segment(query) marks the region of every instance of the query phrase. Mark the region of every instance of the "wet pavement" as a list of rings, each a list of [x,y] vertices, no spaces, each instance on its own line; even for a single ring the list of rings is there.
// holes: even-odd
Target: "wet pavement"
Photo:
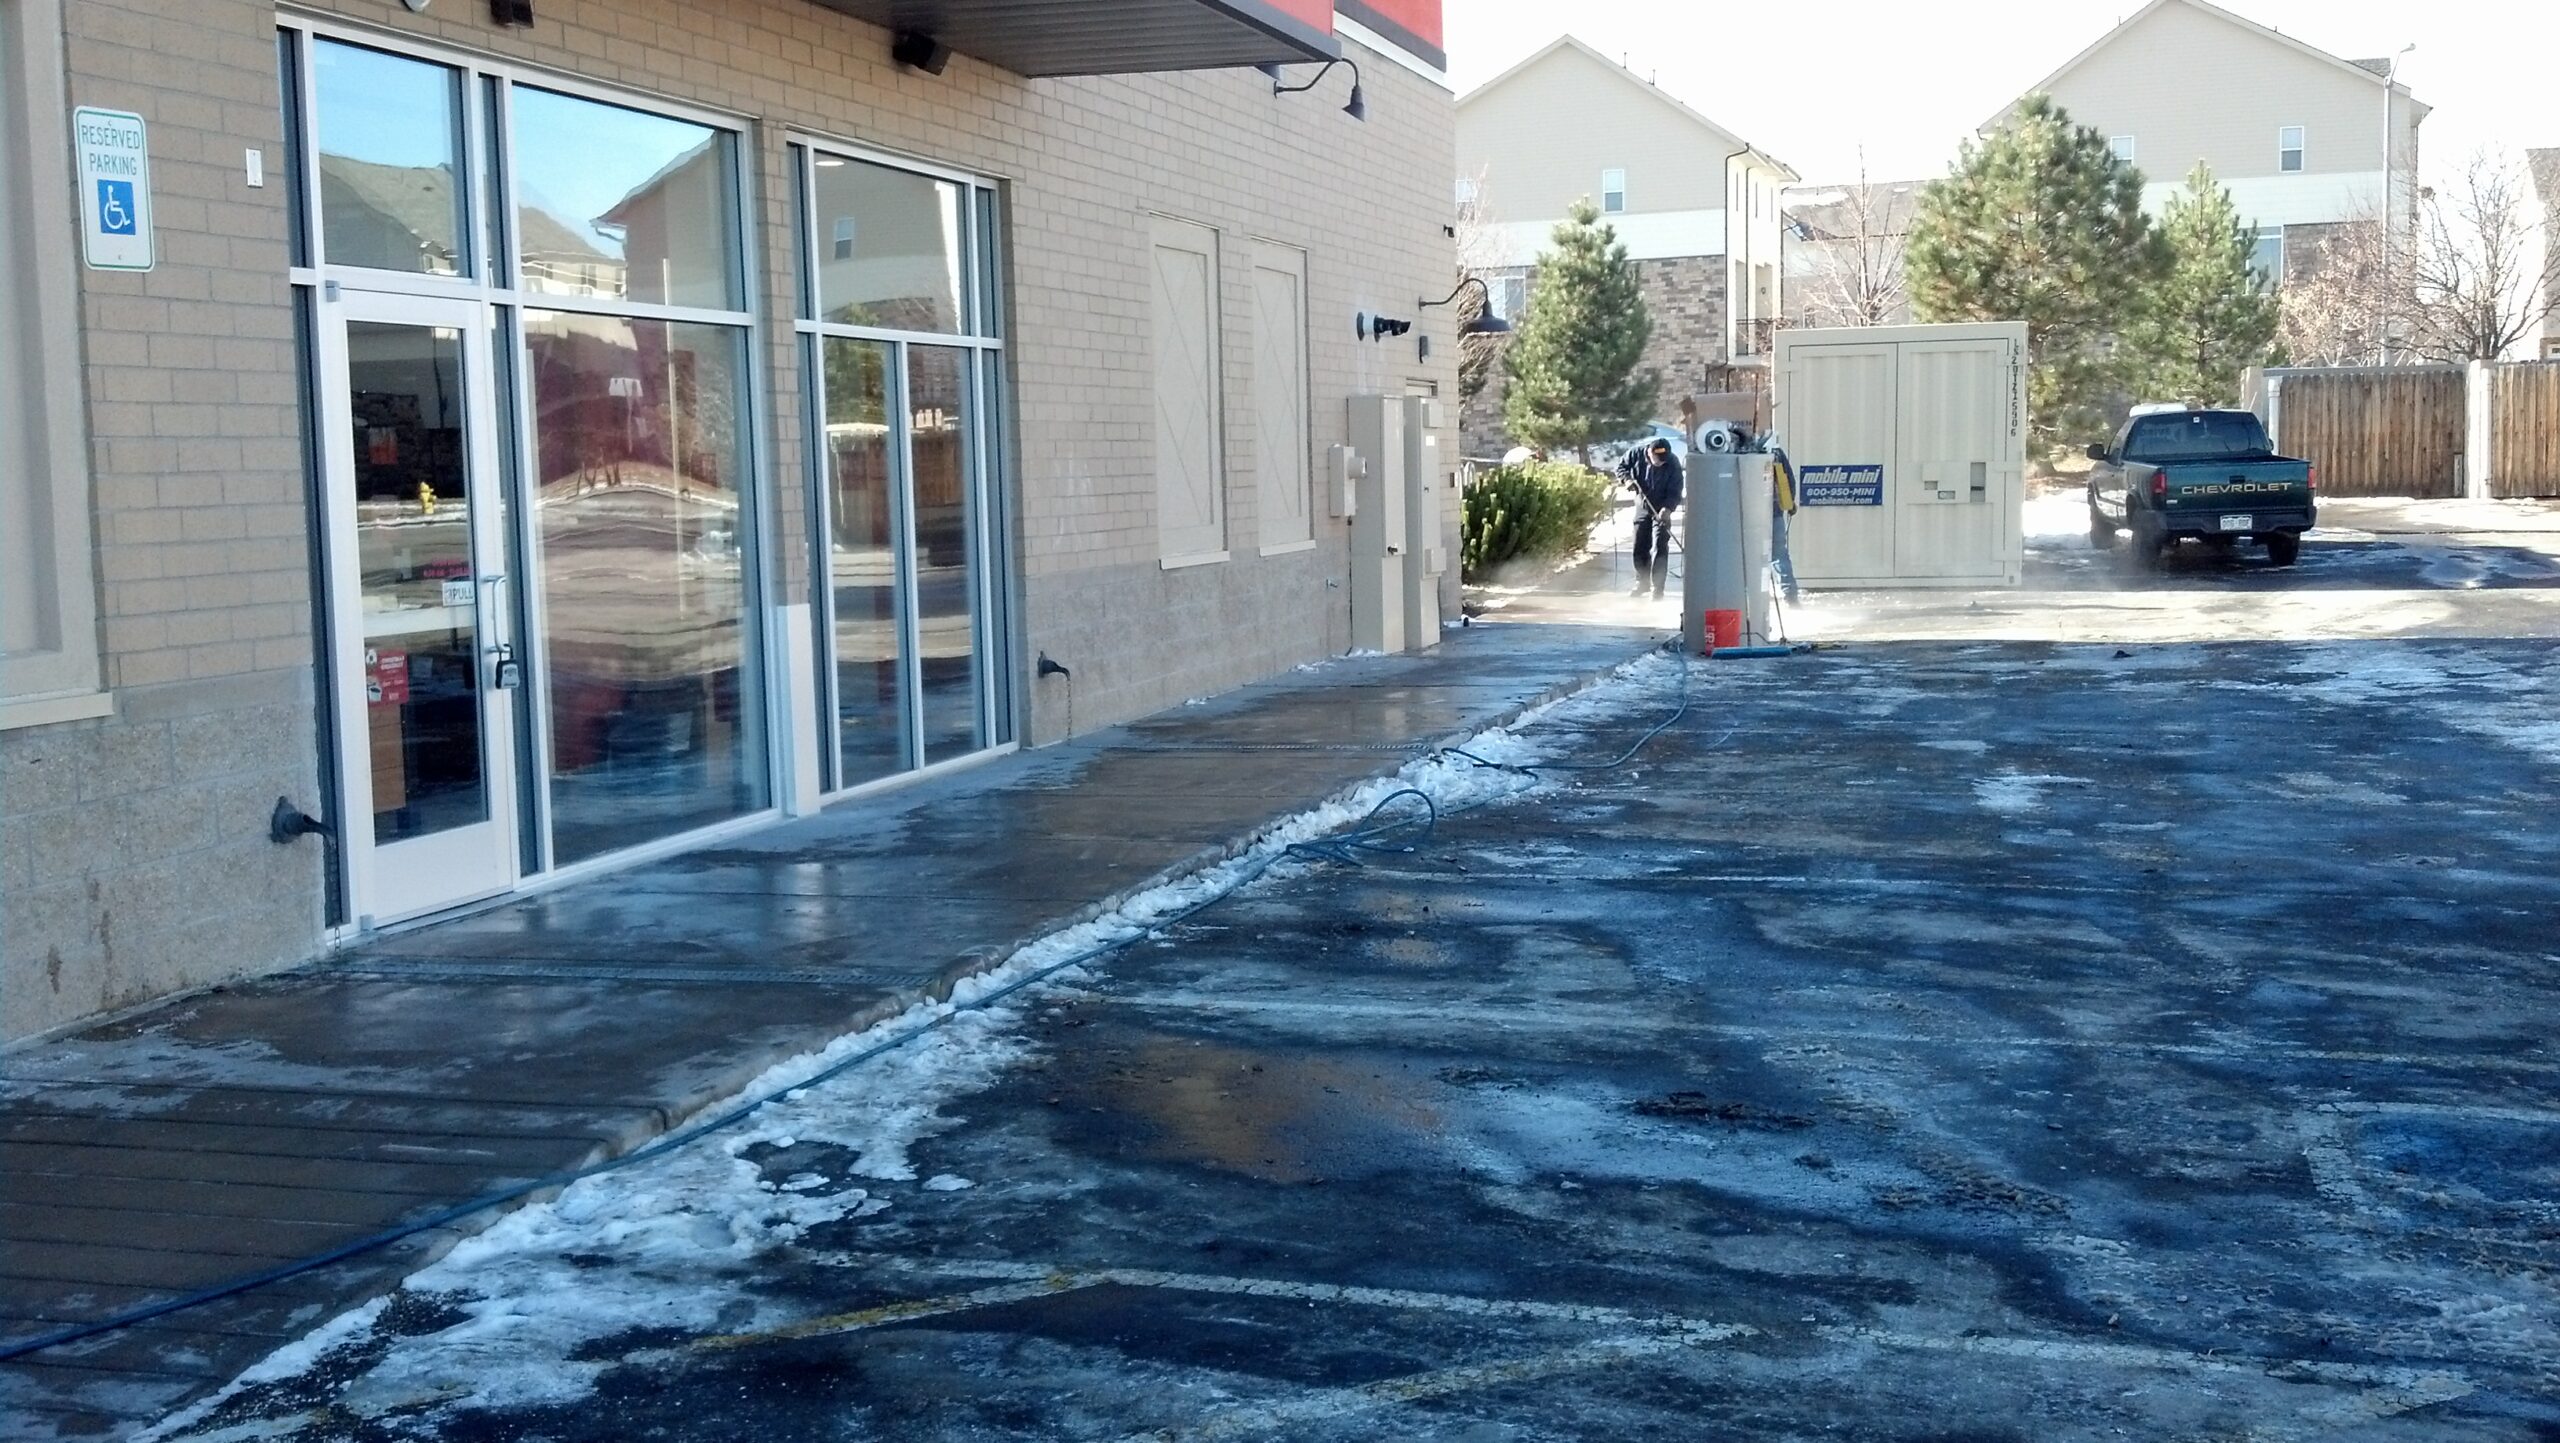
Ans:
[[[2211,632],[2061,644],[2035,635],[2094,580],[1993,597],[1889,598],[1894,627],[1988,627],[1979,610],[2015,609],[2018,639],[1876,637],[1787,661],[1660,666],[1527,734],[1559,760],[1614,758],[1687,695],[1688,710],[1630,762],[1448,815],[1420,850],[1355,867],[1295,864],[1077,979],[971,1021],[947,1047],[838,1082],[747,1142],[584,1194],[447,1264],[172,1435],[197,1439],[1420,1439],[2560,1439],[2560,806],[2560,661],[2535,627],[2560,572],[2502,567],[2503,587],[2431,583],[2469,565],[2467,529],[2430,539],[2314,541],[2299,600],[2331,566],[2361,623],[2307,610],[2289,635],[2244,563],[2119,592],[2187,598],[2136,628]],[[2077,579],[2095,565],[2048,541],[2042,574]]]
[[[1427,749],[1589,681],[1661,639],[1649,631],[1525,626],[1461,631],[1426,655],[1341,660],[1068,744],[1010,757],[645,867],[379,939],[292,974],[218,990],[0,1058],[0,1341],[12,1342],[237,1280],[639,1145],[741,1088],[765,1068],[936,995],[1031,940],[1109,908],[1122,896],[1223,859],[1258,831]],[[344,1309],[380,1295],[488,1220],[485,1214],[241,1296],[0,1367],[0,1440],[123,1437]]]

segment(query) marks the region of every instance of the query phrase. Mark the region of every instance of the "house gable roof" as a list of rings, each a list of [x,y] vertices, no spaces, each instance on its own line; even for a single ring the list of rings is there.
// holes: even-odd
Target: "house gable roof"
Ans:
[[[2153,0],[2115,26],[1986,121],[1980,129],[1988,131],[2008,118],[2028,94],[2048,93],[2075,70],[2166,6],[2181,5],[2332,67],[2368,85],[2382,79],[2389,69],[2389,61],[2349,61],[2205,0]],[[2393,92],[2407,99],[2416,120],[2423,122],[2432,108],[2416,100],[2404,83],[2393,82]]]
[[[1461,109],[1504,86],[1509,80],[1539,66],[1558,53],[1570,51],[1591,60],[1626,83],[1672,109],[1685,120],[1719,141],[1739,148],[1753,160],[1793,182],[1802,179],[1791,167],[1674,97],[1655,84],[1636,76],[1620,63],[1575,36],[1566,33],[1457,99],[1456,104]]]

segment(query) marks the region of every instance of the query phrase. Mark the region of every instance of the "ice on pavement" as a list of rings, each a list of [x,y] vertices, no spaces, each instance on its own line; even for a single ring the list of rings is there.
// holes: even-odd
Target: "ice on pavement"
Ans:
[[[452,1325],[412,1337],[381,1327],[386,1298],[348,1312],[256,1364],[217,1395],[152,1429],[143,1439],[209,1443],[247,1435],[221,1425],[220,1404],[255,1387],[301,1379],[323,1365],[350,1374],[335,1403],[366,1417],[397,1412],[422,1427],[462,1410],[572,1403],[587,1395],[613,1361],[584,1357],[597,1341],[647,1330],[675,1337],[747,1331],[772,1322],[754,1286],[757,1258],[823,1224],[875,1214],[931,1193],[1001,1185],[1003,1180],[938,1174],[918,1184],[912,1148],[965,1122],[965,1102],[1026,1056],[1021,998],[975,1007],[993,994],[1066,964],[1045,986],[1063,989],[1089,976],[1080,961],[1297,862],[1288,848],[1412,806],[1392,794],[1411,788],[1447,812],[1525,795],[1548,784],[1515,772],[1437,753],[1269,828],[1231,860],[1139,895],[1111,913],[1040,939],[992,970],[959,983],[950,1002],[925,1006],[767,1070],[740,1095],[776,1100],[738,1126],[634,1166],[577,1181],[551,1201],[523,1207],[460,1244],[405,1285],[461,1315]],[[1657,653],[1620,668],[1600,684],[1469,738],[1464,748],[1485,761],[1515,767],[1580,744],[1573,732],[1533,736],[1540,723],[1597,723],[1669,709],[1683,680],[1684,663]],[[933,1029],[824,1084],[811,1081],[834,1064],[931,1023]],[[789,1153],[772,1181],[765,1162]]]
[[[1987,810],[2004,815],[2020,815],[2042,809],[2046,789],[2053,786],[2082,784],[2083,779],[2049,774],[2025,774],[2012,770],[2004,770],[1997,775],[1975,780],[1974,790],[1978,803]]]
[[[2560,671],[2547,658],[2539,668],[2528,671],[2470,650],[2449,658],[2415,646],[2363,641],[2310,647],[2289,670],[2309,694],[2335,704],[2419,708],[2452,729],[2513,747],[2560,766]]]

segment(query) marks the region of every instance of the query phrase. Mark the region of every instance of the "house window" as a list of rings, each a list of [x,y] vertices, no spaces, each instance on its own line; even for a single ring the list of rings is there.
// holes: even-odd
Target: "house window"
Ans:
[[[2279,227],[2261,227],[2255,233],[2250,263],[2262,286],[2269,289],[2281,287],[2284,277],[2283,229]]]
[[[71,244],[40,197],[70,195],[59,8],[0,1],[0,728],[106,714],[96,633],[96,593],[79,390],[78,317]]]
[[[1491,278],[1488,289],[1493,315],[1507,321],[1519,321],[1525,313],[1527,279],[1526,275],[1515,274]]]
[[[1455,184],[1455,200],[1457,205],[1462,208],[1473,206],[1479,200],[1480,188],[1478,181],[1470,177],[1459,177]]]
[[[1623,213],[1626,209],[1626,172],[1622,169],[1607,169],[1602,172],[1601,187],[1603,212],[1611,214]]]
[[[2305,143],[2305,128],[2298,126],[2281,127],[2279,134],[2279,168],[2281,172],[2291,173],[2304,171]]]
[[[2110,141],[2110,148],[2117,161],[2128,166],[2134,165],[2136,158],[2136,137],[2129,135],[2114,136]]]

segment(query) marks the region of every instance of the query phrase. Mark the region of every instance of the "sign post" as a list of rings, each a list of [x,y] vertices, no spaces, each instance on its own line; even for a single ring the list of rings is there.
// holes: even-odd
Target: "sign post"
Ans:
[[[139,114],[81,106],[73,112],[74,143],[78,161],[78,200],[81,210],[85,262],[92,269],[148,272],[155,264],[152,203],[146,122]]]

